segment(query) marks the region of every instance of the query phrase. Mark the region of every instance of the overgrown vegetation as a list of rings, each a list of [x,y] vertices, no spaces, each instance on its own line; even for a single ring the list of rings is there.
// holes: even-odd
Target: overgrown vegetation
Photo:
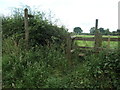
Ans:
[[[89,52],[86,52],[86,56],[82,57],[78,57],[79,51],[79,49],[75,51],[72,55],[72,63],[71,67],[68,63],[69,62],[66,58],[65,53],[65,37],[68,32],[67,31],[64,27],[59,27],[56,25],[54,25],[44,18],[41,13],[36,13],[34,18],[29,20],[30,29],[30,33],[29,50],[26,50],[24,46],[24,29],[23,16],[17,12],[13,17],[4,17],[3,20],[3,54],[2,67],[3,71],[2,75],[3,83],[3,88],[113,88],[120,89],[120,82],[119,78],[120,74],[120,61],[119,53],[118,51],[114,51],[108,52],[102,51],[98,54],[93,54]]]

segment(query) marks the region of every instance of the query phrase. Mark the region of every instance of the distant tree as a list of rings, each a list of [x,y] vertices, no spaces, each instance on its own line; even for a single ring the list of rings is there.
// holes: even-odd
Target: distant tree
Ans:
[[[104,28],[100,27],[102,28],[99,28],[99,31],[103,34],[105,34],[105,32]]]
[[[117,32],[120,37],[120,29],[117,29]]]
[[[115,34],[117,32],[118,31],[113,31],[111,32]]]
[[[109,35],[111,32],[110,33],[109,29],[106,29],[104,34],[107,35]]]
[[[117,31],[112,31],[111,34],[114,35],[120,35],[120,29],[115,30]]]
[[[79,34],[83,32],[83,30],[79,27],[75,27],[74,30],[75,33]]]
[[[117,31],[112,31],[112,35],[117,35]]]
[[[120,29],[117,29],[117,32],[120,33]]]
[[[90,33],[93,34],[95,33],[95,27],[93,27],[90,29]]]
[[[97,30],[99,30],[101,34],[105,35],[109,35],[111,32],[110,33],[109,29],[104,30],[106,29],[103,28],[101,27]],[[95,32],[95,27],[92,27],[90,30],[90,34],[94,34]]]

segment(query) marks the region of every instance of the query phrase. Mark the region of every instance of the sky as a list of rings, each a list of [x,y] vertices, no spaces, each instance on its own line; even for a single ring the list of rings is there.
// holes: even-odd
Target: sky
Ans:
[[[106,29],[109,28],[110,31],[116,31],[118,28],[118,4],[119,0],[0,0],[0,14],[9,15],[10,15],[11,11],[11,8],[17,7],[15,8],[20,8],[24,5],[27,5],[31,7],[35,7],[39,10],[37,11],[42,11],[40,10],[47,12],[51,11],[51,12],[54,17],[54,18],[59,20],[58,24],[60,25],[64,25],[70,32],[73,31],[74,27],[82,27],[80,28],[84,31],[82,32],[89,32],[90,28],[95,26],[95,20],[98,19],[98,28],[102,27]]]

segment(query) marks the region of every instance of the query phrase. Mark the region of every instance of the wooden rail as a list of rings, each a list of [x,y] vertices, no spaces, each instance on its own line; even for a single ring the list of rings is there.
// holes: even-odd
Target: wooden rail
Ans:
[[[75,37],[71,39],[76,40],[89,41],[95,41],[95,38],[93,37]],[[110,38],[110,40],[111,41],[116,41],[114,42],[119,41],[120,41],[120,38]],[[109,38],[105,37],[102,37],[102,41],[108,41],[109,39]]]
[[[97,54],[98,53],[102,50],[107,50],[105,49],[109,50],[110,46],[110,41],[119,42],[120,41],[120,37],[116,38],[110,38],[110,36],[106,37],[102,37],[102,35],[98,29],[98,19],[96,19],[95,29],[95,33],[94,37],[80,37],[70,36],[70,34],[66,35],[67,36],[66,39],[66,47],[67,45],[66,49],[66,53],[67,59],[68,59],[70,63],[72,63],[71,58],[72,58],[72,54],[70,54],[74,52],[76,48],[80,48],[82,50],[86,50],[84,51],[89,50]],[[92,47],[79,46],[73,45],[74,40],[89,41],[93,41],[94,42],[94,46]],[[108,43],[107,48],[102,48],[102,43],[103,41],[107,41]],[[83,54],[79,54],[79,56],[83,56]]]
[[[71,38],[73,42],[75,40],[86,41],[95,41],[95,38],[93,37],[73,37]],[[114,42],[118,41],[119,43],[120,39],[120,38],[113,38],[107,37],[109,38],[105,37],[102,37],[102,41],[107,41],[108,43],[108,49],[110,46],[110,41],[116,41]],[[81,46],[77,46],[77,48],[86,49],[94,49],[94,47]],[[104,50],[106,48],[97,48],[96,46],[97,49]]]

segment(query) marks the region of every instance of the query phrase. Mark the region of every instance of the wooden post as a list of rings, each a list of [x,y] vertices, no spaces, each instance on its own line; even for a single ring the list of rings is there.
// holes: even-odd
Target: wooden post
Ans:
[[[25,39],[26,45],[26,49],[28,49],[28,44],[29,36],[28,23],[28,10],[29,9],[25,8],[24,13],[24,18],[25,30]]]
[[[76,43],[74,39],[76,36],[71,36],[71,47],[72,53],[77,47]]]
[[[110,34],[108,37],[108,42],[107,49],[110,49]]]
[[[73,64],[71,62],[71,38],[69,34],[68,34],[66,38],[66,46],[67,44],[66,51],[66,56],[69,61],[69,65]]]
[[[96,19],[95,30],[98,30],[98,19]]]
[[[99,49],[102,45],[102,36],[99,30],[98,29],[98,19],[96,19],[95,30],[95,42],[94,49],[95,47],[95,52],[99,52],[100,49]]]

